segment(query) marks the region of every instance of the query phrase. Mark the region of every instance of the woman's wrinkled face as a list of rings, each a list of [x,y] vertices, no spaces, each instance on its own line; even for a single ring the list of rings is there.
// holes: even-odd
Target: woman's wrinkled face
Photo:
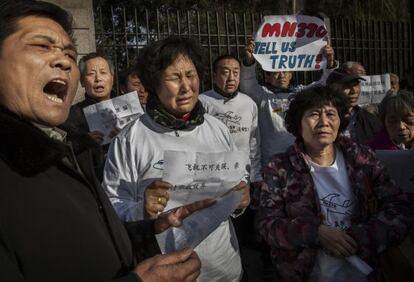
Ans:
[[[302,117],[301,124],[301,135],[303,139],[306,148],[312,150],[320,150],[327,146],[329,146],[333,144],[337,137],[340,124],[340,118],[337,110],[334,106],[330,105],[325,105],[321,107],[312,108],[305,111]]]
[[[163,107],[171,114],[179,118],[192,111],[196,104],[198,99],[200,82],[196,68],[191,59],[185,56],[181,55],[169,66],[164,70],[159,87],[158,86],[157,93],[158,97]]]
[[[414,112],[404,113],[406,114],[396,113],[390,113],[385,116],[385,126],[387,131],[390,138],[395,144],[399,145],[403,144],[407,147],[411,149],[414,142]]]

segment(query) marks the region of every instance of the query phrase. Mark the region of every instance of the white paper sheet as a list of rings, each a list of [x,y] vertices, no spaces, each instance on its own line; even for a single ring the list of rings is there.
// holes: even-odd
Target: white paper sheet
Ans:
[[[230,190],[238,184],[245,177],[249,154],[243,151],[239,151],[215,153],[204,153],[173,151],[166,151],[164,154],[164,163],[163,180],[175,185],[169,191],[170,198],[165,209],[167,211],[176,207],[191,203],[202,199],[213,198],[217,199],[217,203],[206,209],[198,211],[186,219],[184,221],[182,226],[178,228],[172,228],[157,236],[158,243],[162,252],[167,253],[186,247],[195,247],[201,242],[223,222],[227,219],[240,203],[242,192]]]
[[[137,92],[134,91],[115,98],[91,105],[83,109],[90,131],[101,131],[104,135],[104,140],[102,144],[103,145],[111,142],[112,138],[109,136],[112,130],[116,127],[121,129],[144,113],[143,109],[139,101]]]
[[[184,220],[182,225],[178,228],[173,227],[160,234],[156,235],[156,237],[162,253],[169,253],[188,247],[195,248],[212,232],[224,221],[230,216],[232,212],[236,209],[240,202],[242,195],[241,191],[231,191],[231,192],[217,199],[217,201],[213,206],[196,212]]]
[[[367,81],[361,81],[361,92],[360,96],[358,100],[358,104],[362,105],[374,103],[380,103],[384,97],[387,91],[391,89],[390,78],[390,74],[383,74],[381,75],[361,76]]]
[[[239,183],[246,174],[246,167],[248,163],[248,153],[241,151],[214,153],[202,153],[174,151],[164,151],[164,161],[163,180],[175,185],[170,190],[170,198],[165,209],[167,211],[173,208],[207,198],[217,198],[221,196]]]
[[[345,258],[348,262],[362,273],[365,275],[367,275],[373,271],[373,270],[367,263],[357,256],[355,255]]]

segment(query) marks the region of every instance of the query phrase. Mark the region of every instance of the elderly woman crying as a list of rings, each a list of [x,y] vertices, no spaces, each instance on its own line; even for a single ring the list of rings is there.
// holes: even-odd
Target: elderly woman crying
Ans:
[[[345,97],[324,87],[313,87],[297,95],[290,105],[285,120],[287,129],[296,137],[296,142],[283,153],[274,155],[271,160],[264,169],[264,183],[260,196],[257,223],[259,232],[271,249],[271,255],[281,281],[376,281],[380,275],[378,267],[377,255],[393,244],[397,243],[403,239],[411,219],[411,206],[370,150],[341,135],[341,131],[346,127],[347,101]],[[362,273],[346,259],[354,255],[363,264],[367,264],[374,270],[368,275]]]
[[[162,180],[163,176],[164,151],[219,153],[235,151],[236,147],[229,130],[221,121],[206,113],[198,99],[200,84],[204,71],[204,53],[199,43],[187,38],[169,37],[162,40],[153,42],[142,49],[137,60],[138,74],[145,88],[150,93],[145,113],[119,134],[112,143],[109,151],[104,174],[104,187],[120,218],[127,222],[146,218],[151,219],[157,218],[160,212],[164,212],[170,197],[174,193],[173,184]],[[201,260],[201,274],[196,281],[240,281],[242,271],[237,239],[230,219],[226,219],[206,238],[195,249]],[[241,181],[233,189],[242,191],[243,195],[238,208],[242,210],[248,206],[250,200],[248,183]]]

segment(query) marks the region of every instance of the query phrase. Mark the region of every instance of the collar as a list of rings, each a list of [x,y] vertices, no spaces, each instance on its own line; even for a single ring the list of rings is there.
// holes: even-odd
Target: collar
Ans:
[[[365,164],[366,160],[363,156],[361,159],[361,148],[354,142],[349,138],[344,136],[338,135],[335,145],[343,154],[344,158],[347,163],[353,163],[354,167]],[[290,162],[296,171],[301,172],[310,172],[310,167],[307,160],[304,144],[301,138],[297,138],[294,144],[288,148],[287,153]]]
[[[223,90],[218,87],[214,84],[213,87],[214,91],[225,98],[227,102],[229,100],[230,100],[234,98],[238,95],[238,90],[237,90],[234,92],[229,94],[224,92]]]
[[[190,116],[185,119],[177,118],[169,113],[164,109],[159,101],[158,97],[154,94],[149,100],[147,104],[147,112],[150,117],[157,123],[170,129],[175,130],[182,130],[191,129],[203,123],[204,121],[204,115],[205,111],[200,101],[197,102],[194,108],[190,113]]]
[[[2,146],[0,146],[0,159],[4,160],[12,169],[23,175],[28,176],[34,175],[60,162],[64,156],[68,153],[68,146],[63,142],[51,138],[43,131],[28,121],[5,108],[0,106],[0,138],[2,141]],[[68,131],[68,139],[72,142],[74,152],[78,153],[92,146],[98,146],[86,135],[72,134]]]
[[[63,142],[65,142],[66,141],[67,133],[63,130],[56,127],[51,127],[43,125],[38,123],[32,122],[33,125],[38,128],[43,132],[49,137],[56,140]]]
[[[269,83],[265,83],[265,85],[271,92],[275,94],[282,93],[286,93],[295,92],[295,89],[290,84],[288,88],[275,87]]]

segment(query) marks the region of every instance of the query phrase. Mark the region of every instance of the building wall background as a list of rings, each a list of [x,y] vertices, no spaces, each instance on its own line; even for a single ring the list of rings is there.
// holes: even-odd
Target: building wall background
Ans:
[[[56,4],[68,11],[73,15],[74,21],[74,35],[79,56],[78,57],[78,61],[83,55],[96,51],[95,34],[94,20],[93,13],[93,0],[44,0],[44,1]],[[79,84],[77,93],[73,103],[78,103],[84,99],[84,93],[83,89]]]

